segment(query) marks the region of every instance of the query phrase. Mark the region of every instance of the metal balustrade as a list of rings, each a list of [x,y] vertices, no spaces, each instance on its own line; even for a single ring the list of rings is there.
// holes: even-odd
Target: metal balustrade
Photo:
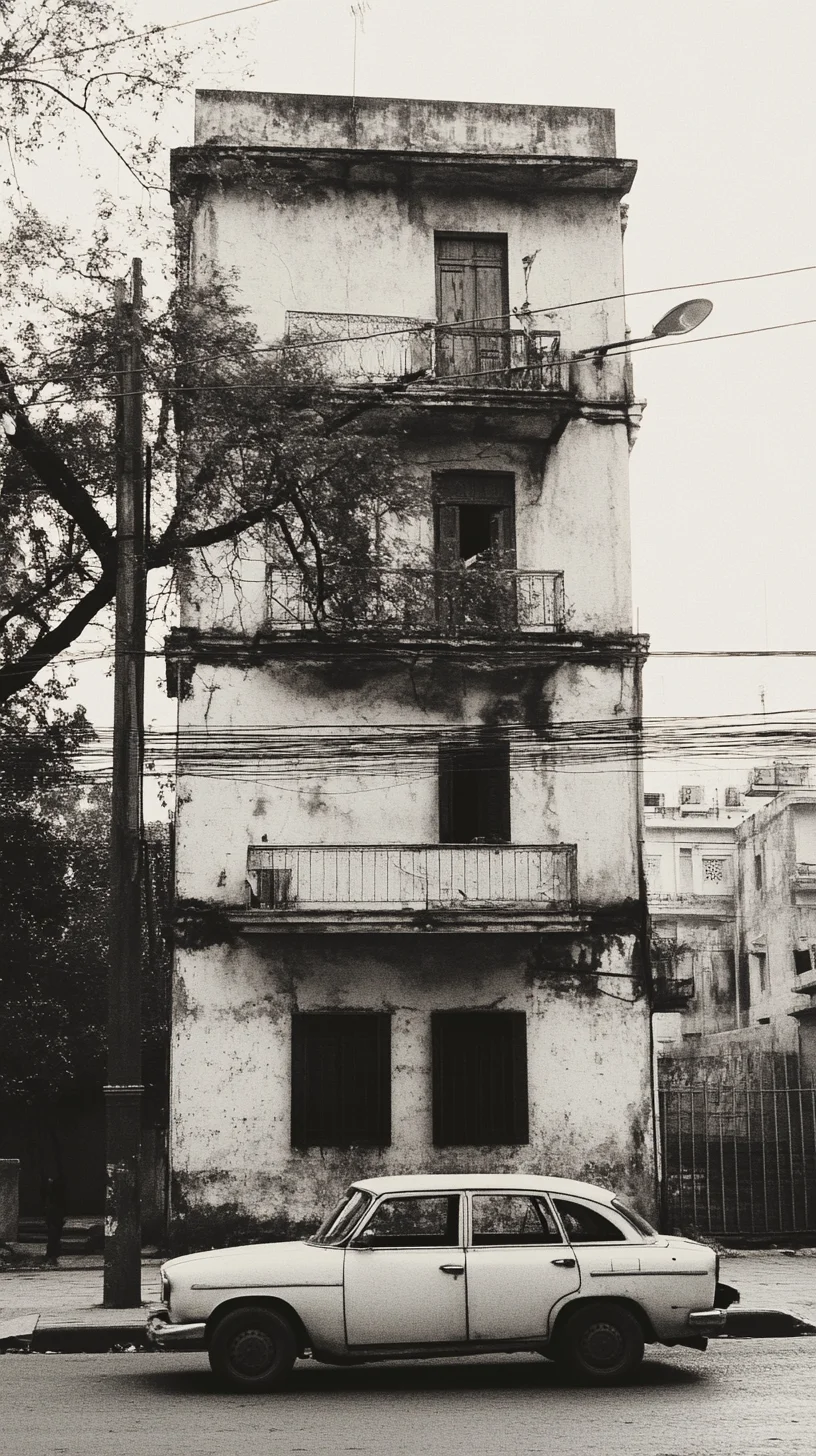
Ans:
[[[374,845],[251,846],[248,851],[247,874],[252,907],[276,911],[353,909],[368,910],[419,910],[429,908],[464,909],[476,906],[520,906],[557,909],[572,906],[576,893],[576,847],[571,845],[445,845],[422,846]]]
[[[289,310],[286,316],[286,340],[299,346],[314,344],[314,358],[330,378],[341,384],[388,383],[397,379],[442,380],[457,386],[478,389],[512,389],[564,393],[569,392],[568,362],[560,357],[560,332],[506,327],[479,327],[406,317]]]
[[[318,626],[349,630],[380,630],[405,636],[434,634],[491,636],[517,631],[558,632],[565,626],[564,572],[505,569],[478,565],[449,570],[407,568],[391,570],[345,568],[328,572],[326,599],[319,613],[299,570],[267,568],[267,624],[274,628],[303,629]]]

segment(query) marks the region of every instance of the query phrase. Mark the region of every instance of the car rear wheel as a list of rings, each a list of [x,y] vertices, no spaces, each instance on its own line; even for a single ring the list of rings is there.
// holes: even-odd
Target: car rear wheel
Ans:
[[[610,1385],[619,1383],[631,1376],[641,1363],[644,1351],[644,1336],[639,1321],[627,1308],[610,1301],[581,1308],[569,1317],[559,1333],[557,1344],[559,1363],[583,1384]]]
[[[264,1392],[273,1390],[282,1385],[291,1371],[297,1356],[297,1342],[293,1331],[286,1319],[275,1311],[261,1306],[246,1306],[227,1313],[217,1325],[210,1340],[209,1357],[211,1368],[219,1382],[231,1389],[246,1392]]]

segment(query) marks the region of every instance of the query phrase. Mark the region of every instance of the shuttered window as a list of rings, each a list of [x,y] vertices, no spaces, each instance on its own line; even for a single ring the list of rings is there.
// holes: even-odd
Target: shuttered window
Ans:
[[[437,336],[437,370],[439,375],[475,388],[497,387],[503,383],[509,363],[509,318],[506,238],[502,236],[437,234],[435,239],[437,311],[440,327]]]
[[[295,1147],[389,1146],[391,1139],[390,1079],[390,1016],[386,1013],[297,1013],[292,1019],[291,1141]]]
[[[525,1143],[529,1141],[527,1076],[526,1021],[525,1012],[434,1012],[432,1019],[433,1067],[433,1133],[435,1146],[489,1146]]]

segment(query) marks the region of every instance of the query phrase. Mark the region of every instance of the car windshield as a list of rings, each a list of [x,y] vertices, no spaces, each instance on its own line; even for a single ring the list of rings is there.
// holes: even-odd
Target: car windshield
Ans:
[[[642,1236],[649,1238],[657,1238],[657,1232],[640,1213],[624,1204],[616,1198],[612,1203],[612,1207],[632,1224]]]
[[[373,1195],[356,1188],[350,1188],[321,1224],[318,1229],[308,1242],[314,1244],[335,1246],[343,1242],[359,1221],[373,1200]]]

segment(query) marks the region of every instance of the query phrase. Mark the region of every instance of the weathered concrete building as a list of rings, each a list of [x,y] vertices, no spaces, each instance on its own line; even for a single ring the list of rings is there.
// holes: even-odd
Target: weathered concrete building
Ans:
[[[655,792],[645,794],[644,857],[652,935],[656,1045],[659,1053],[664,1047],[691,1055],[700,1047],[702,1038],[738,1027],[737,965],[736,838],[739,826],[750,810],[737,790],[727,790],[728,802],[705,804],[702,786],[690,784],[681,788],[677,804],[666,803],[666,794]]]
[[[401,527],[416,611],[365,610],[341,632],[311,627],[290,572],[249,569],[239,594],[188,581],[181,626],[168,643],[169,683],[180,684],[179,734],[279,725],[292,741],[335,743],[326,767],[295,750],[287,775],[259,766],[256,779],[180,775],[176,834],[176,895],[215,907],[234,939],[176,951],[172,1072],[172,1160],[175,1212],[228,1209],[263,1220],[310,1221],[352,1176],[418,1169],[527,1168],[609,1182],[654,1208],[653,1097],[642,866],[638,723],[644,640],[632,634],[627,457],[639,417],[625,358],[580,359],[580,351],[624,338],[621,200],[634,180],[635,163],[616,158],[613,113],[601,110],[209,92],[197,96],[195,145],[174,154],[174,187],[193,277],[215,265],[232,273],[265,341],[317,341],[338,388],[357,394],[399,377],[413,381],[378,403],[371,428],[392,431],[413,502]],[[345,744],[362,724],[376,749],[393,734],[424,744],[421,767],[368,774]],[[551,744],[590,738],[599,725],[613,728],[629,762],[599,763]]]
[[[816,1073],[816,791],[810,787],[808,766],[779,762],[752,770],[745,795],[729,789],[730,803],[706,807],[691,785],[687,802],[666,806],[663,794],[646,794],[644,856],[652,930],[656,1043],[658,1050],[673,1059],[697,1060],[720,1070],[758,1066],[763,1057],[799,1060],[806,1076]]]

